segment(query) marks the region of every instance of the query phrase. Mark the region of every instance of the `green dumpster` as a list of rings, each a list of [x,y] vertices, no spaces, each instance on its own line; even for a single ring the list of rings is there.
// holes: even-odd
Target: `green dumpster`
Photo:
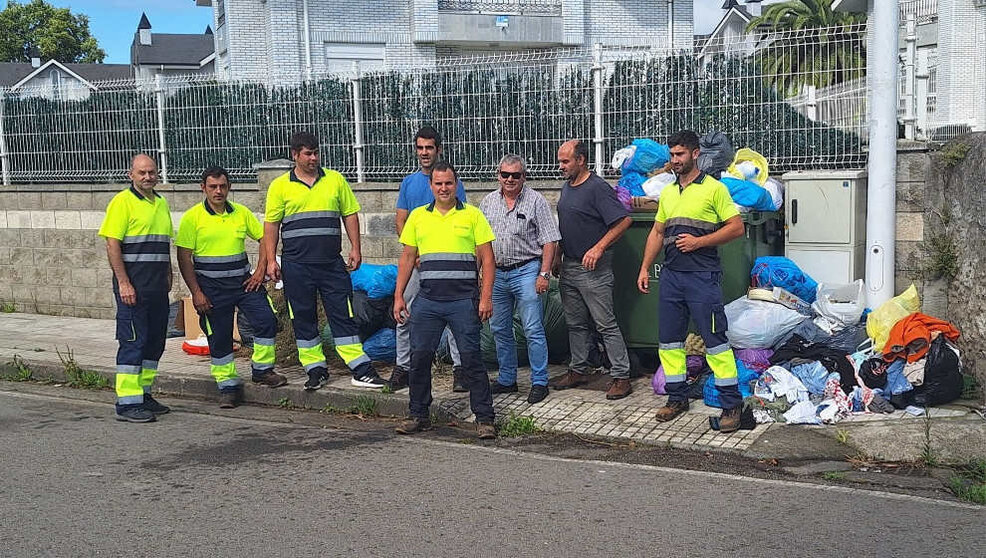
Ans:
[[[659,256],[657,261],[650,270],[650,294],[643,294],[637,289],[636,284],[645,243],[654,221],[655,212],[637,212],[629,214],[634,222],[614,247],[614,311],[629,349],[656,349],[658,345],[658,279],[663,256]],[[723,275],[723,302],[727,303],[746,294],[750,281],[750,272],[757,257],[771,255],[783,255],[783,215],[778,212],[753,211],[742,215],[746,231],[745,236],[719,248]]]

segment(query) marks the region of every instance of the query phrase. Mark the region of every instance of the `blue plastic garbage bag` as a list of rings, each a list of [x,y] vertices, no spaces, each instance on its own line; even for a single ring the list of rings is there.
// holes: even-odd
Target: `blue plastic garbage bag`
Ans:
[[[351,273],[351,278],[354,290],[361,290],[366,292],[369,298],[382,298],[393,295],[396,289],[397,271],[397,265],[382,265],[368,264],[364,263],[356,270]]]
[[[740,360],[736,361],[738,376],[738,385],[741,396],[744,399],[752,395],[752,382],[756,381],[759,376],[755,370],[746,367]],[[712,407],[721,408],[719,401],[719,390],[716,388],[714,375],[710,374],[707,379],[703,391],[703,399],[705,404]]]
[[[780,256],[761,256],[755,261],[751,272],[751,279],[754,287],[769,289],[776,287],[783,288],[809,303],[815,302],[817,295],[817,282],[805,273],[790,259]]]
[[[362,344],[365,353],[372,361],[392,363],[396,361],[396,329],[384,328],[378,331],[366,339]]]
[[[732,177],[723,176],[720,180],[727,188],[734,202],[738,205],[756,210],[770,211],[774,211],[774,204],[769,192],[764,188],[753,182]]]
[[[648,177],[640,173],[633,171],[625,171],[619,179],[618,182],[618,186],[625,188],[629,192],[631,196],[638,197],[642,197],[646,195],[642,186]]]
[[[645,175],[663,166],[669,162],[670,158],[670,154],[668,146],[649,139],[634,139],[632,144],[636,149],[632,158],[625,162],[621,170],[624,174],[631,172]]]

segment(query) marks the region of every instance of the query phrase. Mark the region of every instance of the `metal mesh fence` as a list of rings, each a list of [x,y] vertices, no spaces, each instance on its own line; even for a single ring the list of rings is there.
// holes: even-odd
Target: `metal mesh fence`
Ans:
[[[533,177],[556,177],[556,150],[564,140],[575,138],[602,143],[603,158],[640,136],[661,140],[680,128],[726,131],[737,147],[748,146],[766,155],[774,170],[853,167],[864,163],[865,87],[864,27],[771,35],[717,47],[717,53],[675,52],[654,48],[570,49],[438,62],[428,66],[357,75],[320,75],[305,83],[296,77],[267,82],[219,81],[211,77],[172,77],[149,83],[95,84],[95,89],[60,92],[57,100],[48,89],[0,91],[0,144],[7,182],[32,182],[124,180],[130,156],[139,151],[157,153],[170,181],[191,181],[209,164],[225,165],[237,180],[252,180],[256,163],[288,156],[288,139],[293,130],[312,130],[321,140],[324,163],[355,180],[394,180],[417,169],[410,141],[417,127],[430,123],[444,135],[445,154],[466,179],[489,178],[502,153],[517,152],[528,158]],[[817,89],[810,99],[804,91]]]

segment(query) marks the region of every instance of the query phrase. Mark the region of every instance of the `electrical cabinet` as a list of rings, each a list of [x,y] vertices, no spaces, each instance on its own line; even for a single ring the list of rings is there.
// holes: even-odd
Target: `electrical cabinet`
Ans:
[[[865,277],[866,223],[866,173],[862,170],[840,170],[836,171],[804,171],[785,173],[782,178],[785,184],[785,255],[819,283],[846,284]]]

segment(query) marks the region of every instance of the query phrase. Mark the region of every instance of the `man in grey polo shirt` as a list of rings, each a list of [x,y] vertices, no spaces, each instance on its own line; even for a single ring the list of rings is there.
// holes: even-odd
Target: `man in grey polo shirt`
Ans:
[[[551,267],[560,233],[547,201],[541,194],[526,185],[526,163],[520,155],[508,154],[501,159],[497,174],[500,188],[486,196],[479,206],[493,229],[496,239],[492,242],[496,266],[496,275],[493,290],[493,315],[490,322],[496,347],[499,370],[498,380],[491,385],[493,394],[517,392],[517,351],[514,337],[513,318],[515,309],[519,312],[527,339],[532,385],[527,401],[533,404],[541,401],[548,395],[548,350],[542,318],[543,309],[538,295],[548,290]]]
[[[559,167],[566,179],[557,208],[561,234],[560,292],[569,333],[571,360],[568,373],[552,386],[556,389],[574,388],[589,381],[588,349],[591,341],[591,324],[600,333],[612,366],[610,372],[612,380],[606,395],[607,399],[620,399],[631,394],[630,367],[626,346],[614,314],[613,288],[614,284],[612,246],[631,225],[631,219],[611,186],[588,168],[588,148],[583,142],[573,140],[563,143],[558,152]]]

